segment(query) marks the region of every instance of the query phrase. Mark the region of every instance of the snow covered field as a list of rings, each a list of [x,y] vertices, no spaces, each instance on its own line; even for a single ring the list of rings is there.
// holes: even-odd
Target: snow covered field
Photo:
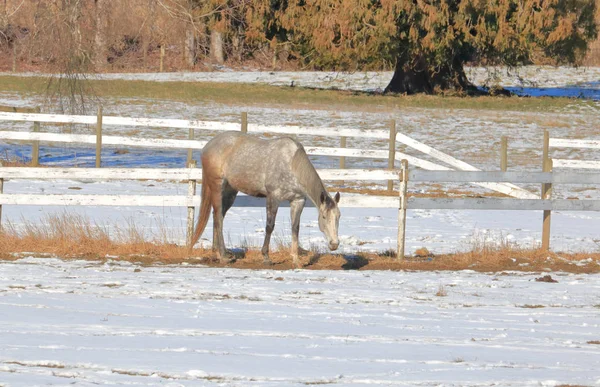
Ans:
[[[279,386],[302,385],[511,386],[600,385],[600,275],[549,273],[558,283],[534,281],[545,273],[396,272],[232,270],[187,265],[147,267],[125,262],[64,261],[53,258],[30,257],[13,262],[0,261],[0,386],[80,385],[171,386]],[[359,128],[365,130],[385,128],[388,119],[395,119],[401,132],[485,170],[498,170],[500,136],[509,135],[509,170],[540,170],[542,130],[550,128],[553,137],[600,138],[598,105],[586,110],[570,110],[559,113],[524,113],[414,108],[391,111],[307,109],[155,100],[105,100],[105,114],[138,117],[161,117],[239,122],[239,112],[248,110],[251,122]],[[419,211],[408,212],[407,253],[424,246],[434,253],[471,249],[474,240],[492,243],[504,239],[530,248],[538,244],[541,233],[541,212]],[[342,254],[396,248],[397,210],[343,210],[340,228]],[[173,208],[88,208],[71,209],[106,227],[125,226],[133,221],[147,235],[164,229],[175,242],[184,243],[185,210]],[[5,193],[79,193],[170,194],[187,192],[187,185],[164,182],[108,183],[60,180],[49,183],[13,180],[4,183]],[[556,250],[598,251],[600,220],[599,213],[553,213],[551,246]],[[542,71],[531,67],[534,83],[524,85],[567,96],[573,90],[597,95],[598,71],[593,69]],[[227,247],[260,244],[264,235],[264,208],[233,208],[224,220]],[[185,153],[129,149],[127,154],[107,147],[102,159],[110,166],[184,166]],[[388,81],[371,74],[354,74],[351,83],[329,74],[294,75],[248,73],[241,78],[276,83],[272,78],[281,76],[281,84],[321,79],[320,85],[355,84],[358,78],[366,79],[361,89],[379,89]],[[93,164],[92,149],[42,146],[42,164],[68,166]],[[66,207],[3,207],[3,220],[18,225],[42,222],[45,214],[66,211]],[[314,209],[304,210],[300,234],[303,247],[325,248]],[[187,131],[161,128],[141,129],[109,127],[105,133],[186,139]],[[272,243],[290,243],[288,210],[280,209]],[[600,198],[595,187],[557,187],[556,197]],[[0,105],[37,105],[36,96],[0,93]],[[28,158],[30,146],[0,142],[0,153],[9,157]],[[598,152],[555,150],[554,157],[600,159]],[[386,167],[387,160],[347,159],[347,167]],[[349,140],[348,147],[386,149],[386,142]],[[241,79],[238,75],[228,72],[197,75],[195,80]],[[338,146],[335,139],[306,137],[303,142],[325,146]],[[337,167],[338,160],[323,157],[312,159],[319,168]],[[26,124],[1,124],[3,129],[31,130]],[[502,85],[521,87],[515,79],[503,79]],[[433,187],[411,186],[411,190],[426,192]],[[76,127],[72,130],[91,133],[94,128]]]
[[[466,271],[454,272],[249,271],[188,266],[145,267],[123,262],[102,263],[28,258],[13,262],[0,262],[0,386],[82,385],[175,386],[219,385],[224,386],[360,385],[453,386],[513,386],[600,385],[600,275],[551,274],[558,283],[535,282],[540,275],[519,273],[485,274]]]

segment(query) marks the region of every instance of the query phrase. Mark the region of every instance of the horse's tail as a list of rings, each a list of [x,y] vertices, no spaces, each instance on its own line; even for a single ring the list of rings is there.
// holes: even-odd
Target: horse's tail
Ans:
[[[195,230],[190,247],[191,248],[197,243],[205,228],[208,222],[210,214],[211,203],[210,198],[211,194],[210,189],[205,178],[202,184],[201,193],[201,201],[199,214]]]

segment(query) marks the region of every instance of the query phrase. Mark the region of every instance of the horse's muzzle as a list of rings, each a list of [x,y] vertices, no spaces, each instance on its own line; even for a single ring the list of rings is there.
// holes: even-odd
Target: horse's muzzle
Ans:
[[[332,251],[338,250],[337,249],[339,245],[339,242],[329,242],[329,249]]]

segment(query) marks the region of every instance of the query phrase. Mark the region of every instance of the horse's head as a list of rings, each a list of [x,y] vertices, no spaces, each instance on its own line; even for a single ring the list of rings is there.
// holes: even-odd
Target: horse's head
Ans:
[[[321,192],[320,201],[318,209],[319,215],[319,219],[318,221],[320,230],[324,233],[327,239],[329,248],[331,250],[335,250],[339,247],[338,232],[340,213],[338,206],[340,195],[338,192],[333,199],[324,192]]]

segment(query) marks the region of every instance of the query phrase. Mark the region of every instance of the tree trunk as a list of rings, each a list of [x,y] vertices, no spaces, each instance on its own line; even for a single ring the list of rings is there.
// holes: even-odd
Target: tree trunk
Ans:
[[[107,42],[108,20],[108,0],[95,0],[95,10],[96,26],[94,46],[94,64],[97,71],[103,70],[105,68],[107,61]]]
[[[218,64],[224,64],[224,59],[223,42],[222,33],[217,31],[213,30],[210,35],[210,53],[212,61]]]
[[[143,65],[144,69],[148,68],[148,53],[151,43],[154,42],[155,31],[157,27],[156,26],[156,0],[149,0],[149,12],[148,21],[145,25],[145,30],[143,33]]]
[[[193,68],[196,63],[197,59],[196,44],[196,36],[195,32],[194,25],[190,23],[186,29],[186,34],[184,46],[184,55],[186,64],[189,68]]]
[[[422,57],[414,61],[410,61],[408,57],[400,56],[397,61],[394,73],[390,82],[383,92],[388,93],[415,94],[419,93],[436,94],[451,91],[462,93],[478,93],[477,88],[469,82],[464,71],[463,63],[460,59],[455,58],[449,63],[439,67],[435,67],[429,64],[426,59]]]
[[[7,7],[7,0],[1,0],[0,5],[0,32],[3,32],[9,24],[8,20]]]

